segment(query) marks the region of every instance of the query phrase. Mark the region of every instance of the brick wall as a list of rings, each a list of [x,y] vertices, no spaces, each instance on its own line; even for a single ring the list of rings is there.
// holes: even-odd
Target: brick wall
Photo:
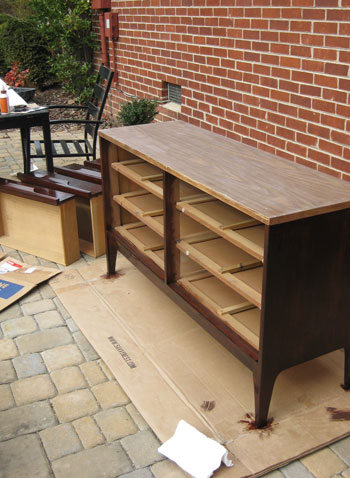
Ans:
[[[112,108],[116,113],[120,101],[128,99],[124,93],[145,97],[166,98],[165,82],[175,83],[182,87],[182,101],[181,112],[177,113],[161,106],[159,120],[178,118],[242,142],[350,181],[350,107],[349,103],[350,81],[349,73],[350,55],[350,0],[120,0],[112,2],[112,10],[119,13],[120,36],[116,43],[118,82],[112,90]],[[96,65],[101,61],[96,53]]]

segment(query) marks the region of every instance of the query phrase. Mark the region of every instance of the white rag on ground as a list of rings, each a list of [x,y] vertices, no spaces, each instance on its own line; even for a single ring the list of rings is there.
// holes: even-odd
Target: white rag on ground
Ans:
[[[159,452],[177,464],[181,468],[195,478],[208,478],[212,476],[213,472],[219,468],[222,462],[229,467],[233,466],[232,462],[228,458],[228,453],[225,447],[214,440],[207,437],[182,419],[178,424],[174,435],[162,445],[158,449]]]

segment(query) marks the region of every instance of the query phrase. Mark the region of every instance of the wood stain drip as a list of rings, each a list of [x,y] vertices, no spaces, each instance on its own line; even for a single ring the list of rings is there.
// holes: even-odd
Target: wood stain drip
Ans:
[[[330,414],[331,416],[331,420],[336,421],[349,421],[350,419],[350,410],[340,410],[333,407],[327,407],[326,409]]]
[[[239,423],[243,423],[246,424],[246,430],[249,431],[255,430],[257,431],[261,431],[263,432],[268,430],[270,433],[272,430],[272,426],[274,419],[275,418],[268,419],[266,424],[264,427],[258,428],[255,421],[254,416],[254,415],[250,413],[246,413],[246,419],[239,420],[238,424]]]
[[[107,279],[109,280],[113,279],[117,279],[122,276],[124,275],[124,273],[116,272],[115,274],[111,274],[105,273],[107,274],[102,274],[100,277],[103,279]]]

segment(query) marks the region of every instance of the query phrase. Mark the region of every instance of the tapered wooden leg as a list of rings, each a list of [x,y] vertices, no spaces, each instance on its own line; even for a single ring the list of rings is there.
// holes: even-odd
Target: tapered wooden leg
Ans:
[[[112,242],[108,237],[107,239],[107,275],[110,276],[115,274],[116,272],[116,266],[117,248],[116,244]]]
[[[278,372],[272,371],[270,370],[263,373],[257,372],[254,376],[255,409],[255,424],[258,428],[262,428],[267,425],[268,419],[268,413],[273,389],[276,378],[277,378]]]
[[[344,350],[345,354],[344,373],[344,388],[348,390],[349,388],[350,390],[350,348],[345,348]]]

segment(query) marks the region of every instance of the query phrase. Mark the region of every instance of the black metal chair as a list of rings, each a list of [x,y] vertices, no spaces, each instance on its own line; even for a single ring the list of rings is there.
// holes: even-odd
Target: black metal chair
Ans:
[[[71,140],[59,139],[51,141],[52,153],[53,158],[58,157],[83,157],[89,161],[96,161],[96,150],[98,135],[98,130],[101,123],[101,119],[103,111],[113,78],[114,73],[103,65],[99,69],[97,80],[94,86],[92,96],[86,106],[64,105],[51,105],[46,108],[51,109],[57,108],[72,109],[86,109],[86,119],[76,120],[78,119],[50,120],[50,125],[57,124],[81,124],[85,125],[84,132],[84,138],[75,140]],[[30,171],[30,164],[31,159],[42,158],[46,156],[43,148],[44,140],[31,140],[30,143],[34,145],[36,153],[30,153],[30,157],[26,160],[30,163],[25,166],[25,170]]]

